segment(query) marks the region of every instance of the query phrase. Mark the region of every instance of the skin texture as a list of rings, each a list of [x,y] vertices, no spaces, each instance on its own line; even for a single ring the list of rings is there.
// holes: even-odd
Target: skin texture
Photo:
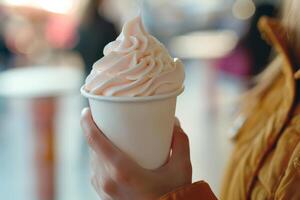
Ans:
[[[179,187],[192,183],[192,169],[190,159],[189,144],[188,137],[181,128],[179,124],[175,125],[172,146],[172,152],[166,164],[158,169],[154,170],[147,170],[141,167],[134,162],[126,155],[113,145],[97,127],[93,121],[90,110],[87,108],[82,111],[81,124],[83,130],[88,143],[91,149],[91,167],[93,176],[91,178],[91,183],[101,199],[106,200],[130,200],[134,199],[145,200],[153,200]]]

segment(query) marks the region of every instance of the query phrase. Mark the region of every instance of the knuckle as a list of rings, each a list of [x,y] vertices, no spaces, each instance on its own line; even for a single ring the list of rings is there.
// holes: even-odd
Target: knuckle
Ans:
[[[114,157],[113,162],[112,160],[113,165],[112,167],[114,171],[114,172],[118,173],[118,171],[120,171],[127,172],[128,170],[128,166],[127,168],[128,164],[127,161],[124,157],[124,156],[120,154],[116,154]]]
[[[93,175],[90,180],[91,183],[95,190],[99,190],[99,186],[97,178],[95,175]]]
[[[97,136],[95,132],[91,131],[89,132],[91,133],[87,134],[86,139],[87,137],[87,141],[90,146],[95,146],[97,140]]]
[[[110,179],[108,179],[104,181],[102,187],[102,191],[106,194],[110,196],[114,196],[116,193],[117,189],[116,185],[114,181]]]
[[[125,184],[129,184],[131,179],[129,174],[130,174],[126,168],[119,168],[115,170],[114,171],[114,180],[119,183]]]
[[[112,178],[117,182],[126,185],[132,185],[136,179],[135,178],[133,175],[137,173],[131,165],[126,161],[121,158],[117,160],[112,169]]]

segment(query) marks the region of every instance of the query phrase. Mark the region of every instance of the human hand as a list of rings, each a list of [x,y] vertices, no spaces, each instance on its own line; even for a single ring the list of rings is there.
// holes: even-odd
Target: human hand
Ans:
[[[187,135],[184,132],[179,125],[175,125],[173,134],[173,140],[171,148],[172,152],[166,164],[159,168],[154,170],[148,170],[141,167],[130,158],[111,143],[97,127],[92,118],[90,109],[85,108],[82,113],[81,124],[88,143],[92,150],[91,163],[93,174],[91,181],[94,188],[102,200],[152,200],[157,199],[161,196],[179,187],[187,184],[191,184],[192,174],[192,168],[190,160],[189,143]]]

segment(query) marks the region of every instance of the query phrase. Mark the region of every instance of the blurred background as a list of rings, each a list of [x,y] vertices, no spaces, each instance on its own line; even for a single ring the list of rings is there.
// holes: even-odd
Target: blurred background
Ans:
[[[181,58],[184,62],[186,71],[185,92],[179,97],[176,114],[190,138],[193,173],[193,180],[206,180],[218,195],[225,165],[231,150],[231,140],[241,121],[234,115],[238,110],[238,96],[252,85],[252,78],[263,70],[272,53],[270,47],[262,41],[256,26],[259,17],[263,15],[276,16],[281,2],[273,0],[96,0],[0,0],[0,199],[13,200],[67,200],[98,199],[90,184],[88,149],[79,125],[80,111],[87,103],[80,95],[79,90],[93,63],[103,56],[102,50],[105,45],[116,38],[124,22],[140,13],[147,30],[165,44],[172,56]]]

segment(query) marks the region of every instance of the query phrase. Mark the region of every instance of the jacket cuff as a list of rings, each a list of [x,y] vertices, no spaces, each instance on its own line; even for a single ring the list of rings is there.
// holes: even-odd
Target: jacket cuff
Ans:
[[[217,198],[216,197],[207,183],[203,181],[200,181],[195,183],[181,187],[175,190],[170,192],[159,198],[159,200],[200,200],[198,199],[205,200],[217,200]]]

